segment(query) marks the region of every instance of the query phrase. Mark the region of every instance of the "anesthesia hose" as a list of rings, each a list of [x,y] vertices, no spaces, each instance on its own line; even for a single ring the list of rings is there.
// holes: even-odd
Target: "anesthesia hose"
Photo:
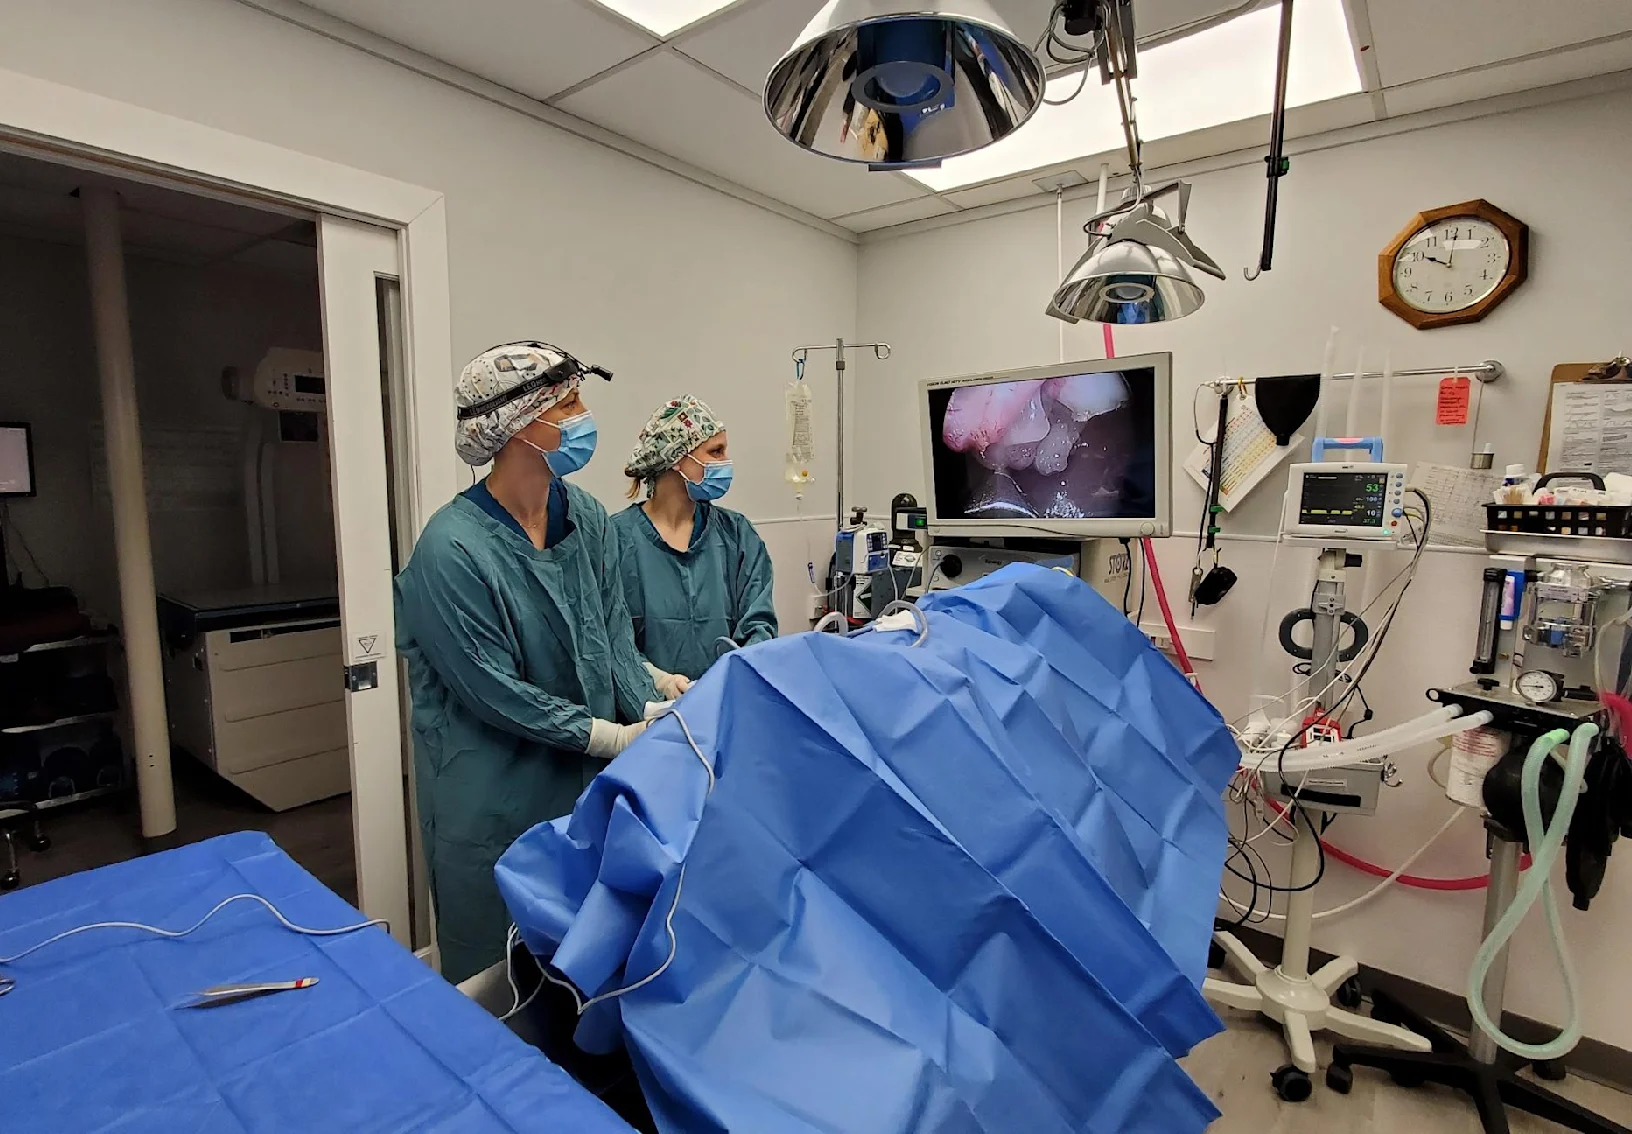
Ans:
[[[1469,975],[1467,1000],[1475,1025],[1500,1047],[1523,1058],[1535,1061],[1558,1059],[1572,1050],[1581,1039],[1582,1025],[1575,973],[1567,949],[1550,876],[1573,817],[1585,776],[1591,744],[1599,730],[1593,723],[1582,723],[1571,736],[1560,728],[1541,736],[1532,745],[1522,767],[1522,803],[1527,839],[1533,851],[1535,867],[1524,876],[1510,905],[1476,953]],[[1501,1031],[1498,1023],[1491,1020],[1484,1004],[1483,989],[1488,972],[1538,897],[1543,898],[1546,920],[1563,981],[1567,1007],[1567,1021],[1558,1036],[1544,1045],[1521,1043]],[[1540,799],[1540,776],[1545,763],[1568,735],[1569,745],[1562,786],[1551,826],[1544,828]]]

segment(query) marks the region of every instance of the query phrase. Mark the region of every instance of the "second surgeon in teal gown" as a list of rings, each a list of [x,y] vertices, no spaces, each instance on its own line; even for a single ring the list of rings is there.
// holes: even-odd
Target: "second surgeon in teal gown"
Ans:
[[[661,406],[641,432],[625,473],[635,482],[632,493],[644,487],[647,499],[612,517],[621,546],[624,596],[633,621],[636,642],[651,667],[659,691],[671,698],[680,694],[726,651],[776,637],[778,629],[772,598],[773,576],[767,548],[747,518],[715,503],[730,485],[732,473],[724,427],[704,403],[688,395]]]
[[[471,362],[457,382],[457,451],[471,466],[493,460],[493,473],[433,515],[396,583],[398,646],[409,664],[417,793],[443,976],[460,982],[503,957],[509,919],[494,879],[494,864],[509,844],[534,824],[568,813],[593,776],[643,729],[644,706],[659,697],[635,645],[621,585],[619,545],[605,510],[590,494],[564,479],[594,453],[595,425],[578,392],[581,377],[595,371],[548,344],[525,342],[494,348]]]

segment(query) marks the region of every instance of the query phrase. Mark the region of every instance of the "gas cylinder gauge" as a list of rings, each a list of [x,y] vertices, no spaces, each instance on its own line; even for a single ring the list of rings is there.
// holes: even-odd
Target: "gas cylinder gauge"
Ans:
[[[1545,704],[1559,699],[1562,691],[1561,680],[1554,674],[1546,670],[1532,669],[1521,672],[1515,682],[1515,691],[1526,701],[1533,704]]]

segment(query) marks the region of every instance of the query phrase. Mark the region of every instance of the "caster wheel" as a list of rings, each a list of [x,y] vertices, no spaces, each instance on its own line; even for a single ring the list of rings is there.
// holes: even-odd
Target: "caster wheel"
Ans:
[[[1360,1008],[1363,1002],[1363,992],[1358,977],[1351,977],[1338,987],[1335,993],[1335,1001],[1342,1008],[1350,1011],[1354,1011]]]
[[[14,871],[0,876],[0,891],[8,891],[16,889],[21,884],[21,878],[20,873]]]
[[[1271,1083],[1281,1099],[1286,1102],[1301,1103],[1308,1100],[1312,1093],[1312,1084],[1308,1074],[1293,1065],[1289,1064],[1280,1068],[1271,1075]]]
[[[1414,1071],[1399,1069],[1390,1072],[1390,1077],[1393,1083],[1401,1088],[1412,1089],[1422,1086],[1426,1079]]]
[[[1537,1077],[1543,1080],[1553,1082],[1563,1081],[1567,1076],[1567,1069],[1561,1061],[1553,1060],[1545,1060],[1532,1063],[1532,1069]]]
[[[1218,970],[1225,967],[1225,951],[1216,941],[1209,944],[1207,967],[1211,970]]]
[[[1326,1084],[1329,1089],[1339,1094],[1348,1095],[1352,1090],[1354,1079],[1353,1071],[1351,1067],[1334,1063],[1327,1068],[1325,1079]]]
[[[52,844],[50,838],[42,833],[25,837],[25,845],[34,852],[41,853],[49,850]]]

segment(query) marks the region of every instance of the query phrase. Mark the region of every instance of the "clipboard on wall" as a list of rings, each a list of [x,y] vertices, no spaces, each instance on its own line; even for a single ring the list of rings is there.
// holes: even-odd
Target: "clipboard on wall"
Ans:
[[[1560,364],[1553,368],[1536,469],[1540,473],[1560,472],[1632,473],[1632,369],[1623,358],[1607,363]]]

